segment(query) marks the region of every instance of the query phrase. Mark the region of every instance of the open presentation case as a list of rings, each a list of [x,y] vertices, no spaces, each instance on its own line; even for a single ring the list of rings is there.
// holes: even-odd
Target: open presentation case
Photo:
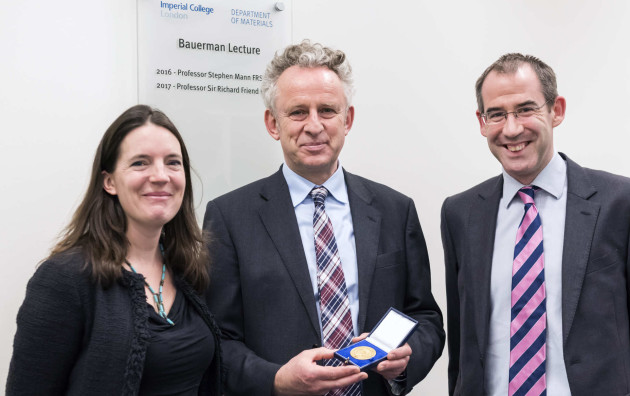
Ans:
[[[410,317],[391,307],[365,339],[339,350],[335,352],[335,357],[347,364],[354,364],[364,371],[369,369],[385,359],[390,351],[397,348],[405,343],[418,325],[418,321]]]

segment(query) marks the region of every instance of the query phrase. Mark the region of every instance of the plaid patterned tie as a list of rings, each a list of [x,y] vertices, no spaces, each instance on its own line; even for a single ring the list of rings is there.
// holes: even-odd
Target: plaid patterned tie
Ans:
[[[534,192],[540,188],[527,186],[520,189],[518,193],[524,204],[525,213],[518,228],[514,256],[511,299],[510,354],[509,385],[509,396],[532,395],[546,395],[546,377],[545,373],[546,355],[546,300],[544,274],[543,234],[540,216],[534,202]]]
[[[324,201],[328,194],[328,190],[324,187],[314,187],[310,194],[315,204],[315,209],[313,217],[314,237],[317,266],[317,276],[320,295],[320,301],[323,345],[327,348],[334,349],[342,348],[350,344],[353,336],[353,327],[344,275],[331,222],[325,211]],[[327,396],[361,396],[361,384],[357,383],[348,387],[327,392]],[[327,366],[336,366],[340,364],[334,359],[325,361]]]

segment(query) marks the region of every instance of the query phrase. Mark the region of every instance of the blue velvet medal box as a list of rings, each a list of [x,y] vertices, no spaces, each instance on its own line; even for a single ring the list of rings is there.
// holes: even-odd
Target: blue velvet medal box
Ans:
[[[365,339],[335,352],[335,357],[347,364],[353,364],[359,367],[361,371],[366,371],[385,359],[390,351],[404,344],[411,335],[418,325],[418,321],[410,317],[391,307],[388,311]]]

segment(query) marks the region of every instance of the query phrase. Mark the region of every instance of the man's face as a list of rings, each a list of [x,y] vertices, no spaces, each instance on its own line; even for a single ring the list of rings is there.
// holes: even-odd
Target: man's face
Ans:
[[[354,107],[346,108],[347,104],[342,83],[337,74],[325,67],[308,68],[293,66],[283,72],[277,82],[275,106],[275,114],[268,109],[265,113],[265,124],[270,135],[275,139],[280,141],[287,165],[296,173],[316,184],[322,184],[337,170],[337,160],[353,121]]]
[[[515,118],[513,114],[509,114],[507,119],[504,123],[496,125],[486,125],[477,110],[477,117],[480,125],[481,133],[487,140],[490,150],[499,161],[508,174],[523,184],[530,184],[549,162],[553,156],[553,129],[563,121],[566,104],[563,97],[558,96],[551,105],[551,111],[547,105],[543,106],[531,116]],[[503,111],[510,112],[525,108],[536,108],[544,104],[545,100],[540,82],[534,70],[528,64],[524,64],[513,74],[501,74],[494,71],[490,72],[484,82],[481,91],[486,114],[493,111]]]

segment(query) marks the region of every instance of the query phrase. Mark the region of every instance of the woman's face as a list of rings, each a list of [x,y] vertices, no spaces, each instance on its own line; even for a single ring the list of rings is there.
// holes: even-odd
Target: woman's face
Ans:
[[[117,195],[120,203],[127,217],[128,229],[134,228],[143,229],[160,228],[174,217],[181,207],[186,183],[185,173],[180,145],[176,137],[166,128],[148,123],[131,131],[121,142],[120,151],[113,173],[104,172],[104,188],[110,195]]]

